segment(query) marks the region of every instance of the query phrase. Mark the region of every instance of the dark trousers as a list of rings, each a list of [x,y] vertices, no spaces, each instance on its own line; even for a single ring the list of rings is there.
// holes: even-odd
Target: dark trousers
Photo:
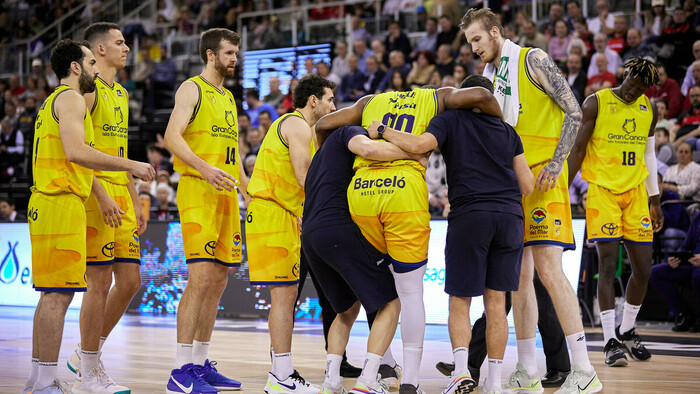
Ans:
[[[534,284],[538,307],[538,328],[542,338],[547,370],[570,371],[570,360],[565,336],[557,317],[552,301],[545,287],[535,272]],[[486,337],[486,317],[484,313],[474,324],[472,328],[472,336],[469,346],[468,366],[472,369],[479,369],[487,356]],[[511,308],[511,292],[506,292],[506,312],[509,313]]]
[[[328,345],[327,341],[330,328],[335,318],[336,314],[318,282],[317,281],[308,263],[302,250],[300,254],[301,256],[297,301],[299,300],[307,275],[310,275],[313,284],[318,296],[319,304],[321,308],[321,313],[325,344],[325,349],[327,350]]]
[[[680,285],[684,287],[691,287],[697,303],[695,307],[700,307],[700,268],[689,265],[680,265],[674,269],[666,263],[662,263],[652,267],[650,282],[655,289],[659,292],[664,299],[675,316],[681,313],[692,313],[693,309],[687,304],[677,289],[676,285]]]

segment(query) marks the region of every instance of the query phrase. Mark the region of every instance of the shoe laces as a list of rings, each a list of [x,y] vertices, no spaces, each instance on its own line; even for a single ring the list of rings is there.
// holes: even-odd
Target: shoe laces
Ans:
[[[508,380],[508,386],[516,386],[514,385],[522,386],[521,381],[527,382],[526,383],[530,381],[530,377],[526,370],[522,368],[516,368],[516,369],[510,376]]]
[[[635,347],[643,347],[643,346],[641,342],[642,341],[641,336],[639,336],[636,332],[636,330],[632,329],[629,334],[631,338],[631,339],[635,345]]]
[[[573,368],[573,366],[569,375],[561,387],[563,389],[571,389],[578,385],[579,383],[586,375],[585,371],[579,368]],[[563,390],[566,391],[568,390]]]
[[[70,392],[69,389],[68,384],[58,379],[55,379],[53,383],[53,385],[59,389],[62,393],[66,393],[66,394]]]
[[[205,375],[213,371],[214,373],[218,372],[218,370],[214,366],[218,363],[215,361],[207,361],[202,368],[201,373],[203,375]]]
[[[98,360],[98,364],[97,371],[100,376],[107,382],[113,385],[113,381],[106,371],[103,363],[102,360]]]
[[[299,371],[294,370],[294,371],[290,377],[291,378],[294,380],[295,380],[302,385],[306,386],[310,386],[310,384],[306,382],[304,378],[297,372]]]
[[[192,367],[187,368],[187,372],[190,377],[197,383],[201,385],[208,385],[208,384],[198,372],[196,367],[194,366],[190,366]]]

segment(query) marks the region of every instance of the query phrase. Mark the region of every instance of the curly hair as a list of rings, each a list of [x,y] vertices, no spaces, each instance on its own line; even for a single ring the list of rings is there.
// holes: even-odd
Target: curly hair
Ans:
[[[300,109],[306,107],[309,97],[314,96],[321,100],[325,92],[325,88],[335,89],[336,85],[335,83],[324,78],[318,74],[306,74],[300,81],[293,93],[293,104],[296,109]]]

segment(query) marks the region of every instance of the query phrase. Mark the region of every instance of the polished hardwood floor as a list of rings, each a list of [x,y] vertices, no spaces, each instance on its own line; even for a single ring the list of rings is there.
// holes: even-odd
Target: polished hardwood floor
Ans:
[[[700,393],[700,334],[674,334],[669,331],[638,330],[642,336],[649,338],[648,343],[655,355],[650,362],[631,362],[626,368],[609,368],[604,365],[600,330],[588,329],[590,356],[607,393]],[[103,359],[109,373],[119,383],[130,387],[133,393],[163,393],[174,360],[175,322],[174,316],[148,316],[126,315],[105,344]],[[261,393],[270,367],[266,321],[219,319],[213,336],[210,357],[217,360],[220,371],[243,382],[243,393]],[[28,373],[31,350],[32,308],[0,307],[0,393],[20,393]],[[323,379],[325,356],[320,323],[302,323],[296,325],[293,346],[293,363],[303,376],[312,382],[320,384]],[[439,393],[449,381],[433,367],[437,361],[451,360],[450,346],[445,326],[429,326],[426,335],[425,351],[420,373],[421,385],[428,393]],[[59,364],[60,378],[72,384],[73,376],[65,366],[65,361],[79,341],[77,310],[69,310]],[[357,323],[348,345],[348,356],[354,365],[362,365],[367,331],[365,323]],[[516,361],[515,339],[512,331],[503,369],[503,379],[514,369]],[[391,347],[400,361],[401,339],[396,339]],[[538,360],[540,371],[544,373],[544,357],[540,350]],[[344,384],[349,390],[355,379],[345,379]],[[482,371],[482,380],[487,374],[485,365]]]

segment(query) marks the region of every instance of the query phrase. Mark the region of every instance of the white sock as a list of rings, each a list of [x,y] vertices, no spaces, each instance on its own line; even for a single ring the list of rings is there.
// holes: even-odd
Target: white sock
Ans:
[[[272,368],[272,372],[278,380],[282,381],[287,379],[294,371],[292,365],[292,361],[291,352],[287,353],[274,353],[273,357]]]
[[[615,312],[614,308],[609,310],[601,311],[600,313],[600,317],[603,330],[604,338],[605,345],[611,338],[616,338],[615,331]]]
[[[177,343],[176,352],[176,368],[180,368],[185,365],[193,362],[193,345],[184,343]]]
[[[418,388],[418,377],[423,351],[423,346],[418,347],[417,344],[405,344],[403,349],[404,359],[404,373],[401,380],[401,384],[410,384]]]
[[[503,361],[504,360],[492,359],[489,358],[488,369],[488,377],[486,382],[486,386],[489,391],[494,391],[493,389],[499,389],[495,391],[501,391],[501,372]]]
[[[34,385],[34,391],[37,391],[49,386],[57,379],[57,362],[43,362],[39,362],[38,370],[37,379]]]
[[[327,383],[332,386],[335,387],[342,382],[342,378],[340,375],[340,367],[343,359],[342,355],[332,354],[329,353],[327,356],[327,364],[324,385]]]
[[[587,350],[585,334],[583,330],[580,332],[576,333],[566,336],[567,341],[572,355],[572,364],[576,364],[580,366],[584,371],[589,372],[593,369],[589,359]]]
[[[102,348],[107,338],[108,337],[100,337],[98,349],[100,352]]]
[[[518,360],[524,367],[530,377],[534,377],[537,376],[538,372],[536,360],[536,338],[532,338],[528,339],[516,340],[517,348]]]
[[[31,365],[30,374],[26,382],[26,387],[31,388],[36,380],[37,382],[39,363],[39,359],[37,358],[32,358],[31,361]]]
[[[630,330],[635,327],[636,318],[640,309],[641,309],[641,305],[632,305],[625,301],[624,306],[622,319],[620,327],[620,335]]]
[[[201,342],[194,339],[192,350],[192,361],[195,365],[199,365],[203,366],[208,358],[208,354],[210,342]]]
[[[382,357],[379,355],[371,353],[367,353],[366,356],[362,372],[358,380],[360,382],[366,385],[372,385],[377,382],[377,377],[380,364],[382,361]]]
[[[89,351],[82,349],[80,351],[81,362],[80,367],[83,376],[85,374],[98,366],[98,357],[99,351]]]
[[[453,357],[455,365],[455,374],[460,372],[468,368],[468,347],[459,347],[454,349],[453,350]]]
[[[403,346],[404,364],[402,380],[402,384],[409,384],[418,387],[418,378],[423,349],[423,345],[426,320],[423,298],[423,280],[427,265],[422,267],[406,273],[394,273],[395,285],[401,304],[405,306],[411,306],[401,310],[401,334]]]
[[[385,364],[390,366],[393,367],[397,364],[393,356],[390,345],[387,349],[387,350],[381,360],[381,364]]]

